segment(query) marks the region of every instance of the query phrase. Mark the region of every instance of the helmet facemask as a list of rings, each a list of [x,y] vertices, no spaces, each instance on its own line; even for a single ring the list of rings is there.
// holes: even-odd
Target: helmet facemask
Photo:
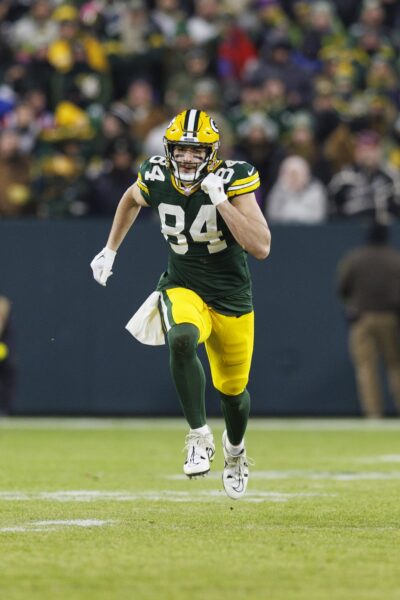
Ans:
[[[213,148],[214,144],[184,143],[186,142],[171,142],[164,139],[165,150],[168,162],[178,184],[186,188],[192,188],[196,185],[207,175],[210,170],[210,165],[213,166],[215,162],[215,157],[217,149]],[[191,161],[179,160],[179,149],[183,149],[186,147],[193,149],[193,157]],[[196,151],[200,152],[204,155],[196,161]],[[185,172],[185,163],[187,169],[191,168],[191,172]]]

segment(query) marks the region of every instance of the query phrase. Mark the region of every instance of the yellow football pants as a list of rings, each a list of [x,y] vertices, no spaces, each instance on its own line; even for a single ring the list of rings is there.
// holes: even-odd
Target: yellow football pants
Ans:
[[[199,295],[188,289],[179,287],[166,290],[162,293],[161,305],[164,324],[167,331],[175,324],[188,323],[198,327],[200,334],[199,343],[204,343],[210,365],[213,384],[216,389],[227,395],[238,395],[245,389],[249,378],[254,341],[254,311],[238,317],[220,314],[205,304]]]

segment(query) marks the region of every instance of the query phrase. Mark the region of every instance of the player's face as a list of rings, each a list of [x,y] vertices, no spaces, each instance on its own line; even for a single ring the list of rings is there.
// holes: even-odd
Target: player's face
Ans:
[[[180,146],[179,145],[174,148],[173,155],[174,158],[179,167],[180,171],[184,173],[195,173],[197,168],[203,163],[206,157],[206,148],[199,146],[188,146],[184,145]]]

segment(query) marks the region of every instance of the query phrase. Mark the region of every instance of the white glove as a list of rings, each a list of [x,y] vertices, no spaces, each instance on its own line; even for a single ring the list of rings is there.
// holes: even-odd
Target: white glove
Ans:
[[[90,264],[93,272],[93,276],[96,281],[101,285],[106,286],[107,279],[112,275],[112,271],[111,271],[116,254],[116,252],[106,247],[101,250],[101,252],[96,255]]]
[[[214,173],[209,173],[204,179],[201,184],[201,189],[208,194],[213,204],[216,206],[227,199],[227,195],[225,194],[223,182],[222,178]]]

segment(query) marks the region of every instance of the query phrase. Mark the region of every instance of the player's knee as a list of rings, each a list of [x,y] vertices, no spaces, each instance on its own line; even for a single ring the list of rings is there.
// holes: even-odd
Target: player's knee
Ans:
[[[235,379],[227,380],[220,383],[217,389],[224,395],[231,397],[239,396],[245,390],[247,383],[247,378],[237,378]]]
[[[199,336],[199,331],[197,327],[193,325],[184,323],[173,326],[168,333],[168,341],[171,352],[178,357],[191,355],[196,352]]]

